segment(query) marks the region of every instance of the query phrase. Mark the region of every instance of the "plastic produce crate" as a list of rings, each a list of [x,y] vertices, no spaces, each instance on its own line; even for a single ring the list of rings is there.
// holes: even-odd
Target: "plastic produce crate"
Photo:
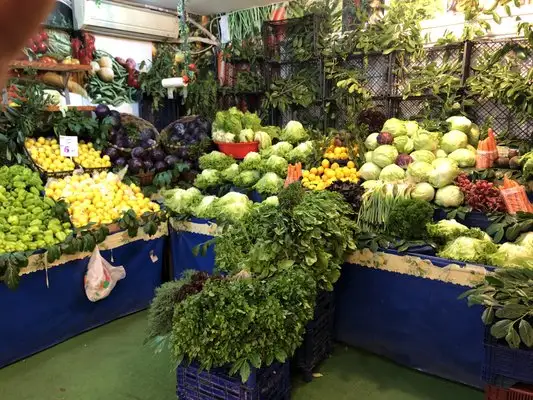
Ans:
[[[533,400],[533,386],[522,385],[518,385],[509,389],[506,389],[494,386],[488,385],[485,390],[485,400]]]
[[[334,292],[322,291],[318,293],[313,320],[308,323],[304,337],[303,343],[297,351],[295,357],[295,367],[303,373],[304,380],[309,383],[313,378],[313,370],[331,354],[333,350],[333,338],[335,310]]]
[[[483,369],[483,380],[488,384],[501,387],[508,388],[518,383],[525,384],[533,384],[533,350],[513,349],[509,347],[505,341],[501,341],[496,339],[490,335],[490,331],[486,329],[485,338],[485,359]]]
[[[229,368],[218,368],[208,371],[202,370],[195,364],[185,367],[180,365],[177,369],[177,395],[180,400],[289,400],[291,391],[290,363],[274,363],[270,366],[259,369],[253,369],[247,383],[242,383],[240,375],[229,376]]]

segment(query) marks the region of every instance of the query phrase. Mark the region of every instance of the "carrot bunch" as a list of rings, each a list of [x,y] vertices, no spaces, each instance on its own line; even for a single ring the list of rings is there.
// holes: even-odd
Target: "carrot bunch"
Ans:
[[[287,177],[285,183],[285,187],[299,180],[302,176],[302,166],[301,162],[298,163],[294,165],[290,164],[289,163]]]
[[[533,207],[530,202],[528,198],[526,193],[525,188],[515,181],[510,179],[505,176],[504,179],[504,183],[501,189],[502,196],[504,200],[506,206],[509,213],[514,214],[517,212],[533,212]]]
[[[495,134],[493,130],[490,127],[488,131],[488,136],[486,139],[479,141],[477,150],[476,159],[476,168],[481,169],[492,168],[494,161],[498,159],[498,155],[497,144]]]

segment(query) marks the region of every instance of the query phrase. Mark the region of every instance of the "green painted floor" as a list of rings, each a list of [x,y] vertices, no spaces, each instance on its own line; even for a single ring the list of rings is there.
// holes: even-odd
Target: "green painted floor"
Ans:
[[[175,376],[168,355],[154,355],[149,348],[142,347],[142,343],[146,322],[146,312],[140,312],[84,334],[25,360],[0,370],[0,400],[175,400]],[[406,369],[374,356],[338,345],[333,356],[325,362],[321,369],[322,377],[307,385],[297,380],[294,383],[293,400],[348,400],[483,400],[481,392]]]

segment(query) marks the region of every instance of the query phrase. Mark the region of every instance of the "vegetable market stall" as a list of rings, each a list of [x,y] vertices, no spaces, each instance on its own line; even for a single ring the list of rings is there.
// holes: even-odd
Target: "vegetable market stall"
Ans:
[[[476,387],[482,387],[481,374],[484,354],[483,345],[484,328],[481,319],[482,307],[469,308],[456,299],[468,288],[482,281],[488,270],[483,266],[467,264],[435,257],[408,253],[403,255],[391,250],[373,253],[368,248],[350,256],[344,267],[336,289],[336,339],[340,341],[378,354],[415,369]]]
[[[70,256],[64,256],[47,266],[45,253],[37,254],[30,257],[29,266],[21,271],[21,285],[13,292],[4,285],[0,286],[0,301],[3,305],[0,318],[8,323],[4,324],[0,336],[0,368],[57,344],[81,333],[121,317],[146,308],[153,297],[154,291],[162,282],[164,243],[168,230],[166,223],[160,225],[156,234],[151,237],[142,233],[131,239],[126,232],[118,232],[111,235],[100,245],[102,256],[114,265],[123,265],[126,271],[126,279],[120,280],[108,298],[92,303],[87,299],[83,283],[91,253],[80,253]]]

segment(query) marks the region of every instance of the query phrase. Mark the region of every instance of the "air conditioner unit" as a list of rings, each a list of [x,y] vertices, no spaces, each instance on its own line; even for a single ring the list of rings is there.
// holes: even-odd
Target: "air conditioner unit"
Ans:
[[[179,35],[179,24],[177,16],[149,9],[139,6],[118,2],[102,0],[100,5],[97,5],[94,0],[75,0],[73,3],[73,9],[74,25],[75,29],[89,31],[94,33],[150,41],[177,40]]]

